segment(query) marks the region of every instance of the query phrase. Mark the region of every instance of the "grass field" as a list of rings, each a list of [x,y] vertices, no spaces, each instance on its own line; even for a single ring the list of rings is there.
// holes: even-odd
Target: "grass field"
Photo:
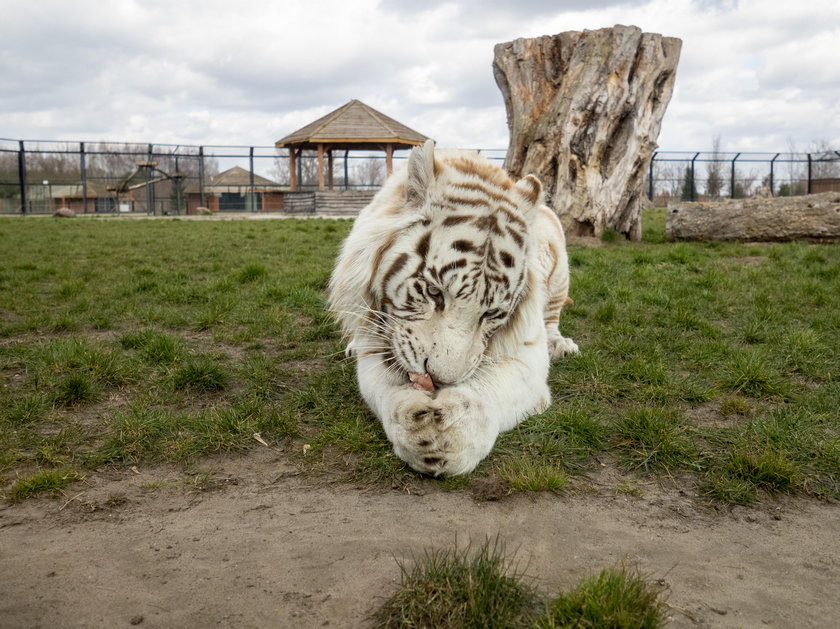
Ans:
[[[389,444],[357,394],[353,365],[344,359],[338,331],[324,310],[324,290],[335,253],[351,223],[344,221],[215,221],[7,218],[0,220],[0,489],[12,499],[58,490],[104,466],[176,462],[189,468],[210,454],[263,447],[255,437],[283,448],[307,471],[369,483],[402,483],[417,477],[391,454]],[[471,477],[434,481],[448,488],[466,487],[478,477],[492,477],[510,491],[564,491],[608,460],[625,470],[625,479],[614,491],[638,492],[637,479],[665,475],[717,502],[746,504],[776,492],[840,498],[840,244],[697,244],[664,242],[662,211],[646,214],[644,243],[608,242],[597,248],[570,246],[573,306],[564,312],[560,329],[580,344],[582,355],[556,362],[549,377],[557,403],[500,439],[493,453]]]

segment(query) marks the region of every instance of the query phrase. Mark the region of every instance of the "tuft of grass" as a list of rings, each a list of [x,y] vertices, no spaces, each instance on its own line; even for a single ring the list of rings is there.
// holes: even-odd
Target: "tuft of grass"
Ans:
[[[196,358],[176,369],[172,376],[173,385],[176,390],[187,389],[202,392],[219,391],[226,387],[230,379],[229,374],[218,363],[206,358]]]
[[[610,229],[605,229],[601,237],[602,241],[608,243],[614,243],[618,241],[622,236],[616,230]]]
[[[548,612],[534,625],[541,629],[570,629],[574,628],[611,629],[657,629],[665,626],[667,618],[665,605],[659,593],[637,572],[622,567],[602,570],[598,575],[584,580],[572,591],[561,594],[550,604]]]
[[[133,381],[137,375],[135,365],[121,352],[109,347],[103,343],[93,342],[83,337],[58,338],[26,347],[19,350],[33,385],[40,387],[50,387],[57,379],[70,373],[87,374],[99,384],[106,387],[122,386]]]
[[[237,274],[236,278],[239,283],[250,283],[262,279],[268,275],[268,271],[263,264],[255,263],[251,263],[246,266]]]
[[[57,493],[80,478],[79,472],[71,469],[56,469],[42,471],[20,479],[14,483],[9,491],[10,500],[19,501],[38,494],[49,493]]]
[[[595,320],[600,323],[608,323],[614,320],[617,314],[617,306],[612,302],[608,302],[601,305],[596,311],[594,315]]]
[[[758,488],[773,492],[777,492],[792,488],[796,485],[799,474],[798,466],[783,453],[778,451],[767,449],[758,452],[742,449],[738,449],[731,453],[725,465],[726,472],[732,477],[749,483]]]
[[[372,617],[374,626],[380,629],[415,627],[433,627],[437,629],[478,629],[530,627],[538,603],[535,591],[523,583],[520,574],[510,568],[510,562],[501,543],[496,539],[486,540],[475,549],[471,548],[425,551],[422,556],[413,558],[411,565],[399,563],[402,574],[400,588]]]
[[[747,505],[755,501],[760,490],[770,493],[791,492],[796,491],[801,485],[802,472],[799,465],[783,452],[765,447],[756,447],[752,444],[735,445],[728,453],[723,461],[710,471],[701,490],[708,496],[723,503]]]
[[[61,378],[58,384],[54,399],[57,404],[69,407],[91,402],[96,401],[99,397],[101,392],[94,378],[89,373],[72,373]]]
[[[730,391],[739,392],[747,396],[759,398],[765,397],[774,398],[784,397],[788,392],[790,387],[774,367],[766,354],[758,350],[745,348],[734,352],[733,356],[725,363],[722,370],[721,385]]]
[[[729,504],[748,505],[755,501],[757,494],[755,485],[745,480],[731,476],[723,472],[717,472],[707,476],[702,488],[704,494],[715,501],[725,504]]]
[[[672,409],[642,407],[629,410],[615,422],[615,432],[616,446],[624,455],[633,467],[648,470],[667,470],[690,464],[695,453],[694,445],[687,433],[680,415]]]
[[[568,476],[553,460],[544,458],[532,459],[514,458],[501,464],[498,469],[499,476],[508,482],[510,488],[520,491],[543,491],[558,492],[568,485]]]
[[[48,402],[45,395],[41,392],[34,392],[13,400],[0,402],[0,418],[14,427],[25,426],[40,421],[44,419],[48,410]]]
[[[151,329],[125,334],[120,338],[120,344],[123,348],[136,350],[147,362],[166,365],[176,362],[184,357],[184,343],[180,337],[173,336]]]
[[[744,398],[738,395],[731,395],[724,398],[721,402],[720,413],[726,417],[734,415],[738,415],[745,416],[750,414],[752,410],[751,404]]]

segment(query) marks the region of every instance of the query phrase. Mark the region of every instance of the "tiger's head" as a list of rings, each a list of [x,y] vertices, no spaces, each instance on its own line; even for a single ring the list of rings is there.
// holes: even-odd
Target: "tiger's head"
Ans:
[[[375,255],[372,276],[367,288],[367,300],[372,306],[375,332],[386,346],[393,364],[408,374],[428,374],[437,386],[447,386],[469,378],[477,370],[492,338],[515,319],[518,305],[532,288],[529,276],[534,249],[531,227],[542,199],[542,185],[531,175],[515,183],[502,169],[475,153],[436,151],[430,140],[424,146],[413,149],[402,177],[404,181],[389,212],[398,215],[399,228],[389,233]]]

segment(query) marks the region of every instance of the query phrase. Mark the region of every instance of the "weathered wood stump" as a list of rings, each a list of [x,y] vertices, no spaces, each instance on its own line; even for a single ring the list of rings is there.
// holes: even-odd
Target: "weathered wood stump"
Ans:
[[[656,145],[662,119],[672,94],[681,46],[679,39],[648,33],[632,26],[617,26],[593,31],[575,31],[531,39],[519,39],[495,46],[493,67],[496,81],[504,96],[511,139],[504,167],[516,178],[532,173],[539,177],[547,191],[547,199],[561,219],[568,234],[600,237],[606,229],[613,229],[636,241],[641,238],[640,203],[646,192],[647,167]]]
[[[728,200],[720,202],[679,202],[668,206],[666,222],[666,235],[669,240],[696,240],[781,241],[799,239],[840,239],[840,192],[829,192],[819,194],[794,197],[756,198]]]

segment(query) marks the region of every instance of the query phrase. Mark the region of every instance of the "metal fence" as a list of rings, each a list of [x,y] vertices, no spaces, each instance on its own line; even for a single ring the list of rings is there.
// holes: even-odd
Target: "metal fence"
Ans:
[[[648,169],[648,196],[656,206],[664,206],[672,199],[691,201],[758,196],[790,196],[840,190],[840,151],[822,150],[817,152],[797,153],[789,152],[769,153],[747,152],[655,152]]]
[[[271,146],[191,146],[164,144],[127,144],[41,141],[0,139],[0,213],[51,213],[62,206],[84,213],[145,213],[159,215],[195,214],[211,211],[285,211],[289,188],[288,152]],[[808,153],[655,152],[648,168],[648,196],[656,206],[665,206],[671,199],[690,200],[795,195],[840,189],[840,151],[825,150]],[[333,185],[340,189],[377,188],[385,178],[385,155],[368,152],[345,153],[333,161]],[[317,159],[314,152],[298,160],[298,187],[303,191],[317,189]],[[484,155],[500,164],[504,159],[504,149],[481,149]],[[400,152],[394,160],[405,159],[407,152]]]
[[[159,144],[123,144],[0,139],[0,213],[51,213],[63,206],[84,213],[145,213],[159,215],[195,214],[210,211],[284,211],[284,197],[289,191],[288,152],[271,146],[194,146]],[[333,161],[333,180],[335,189],[367,189],[379,187],[385,177],[385,155],[368,152],[345,153]],[[298,162],[298,190],[305,192],[317,189],[317,154],[305,152]],[[404,159],[407,155],[395,154],[394,161]]]

